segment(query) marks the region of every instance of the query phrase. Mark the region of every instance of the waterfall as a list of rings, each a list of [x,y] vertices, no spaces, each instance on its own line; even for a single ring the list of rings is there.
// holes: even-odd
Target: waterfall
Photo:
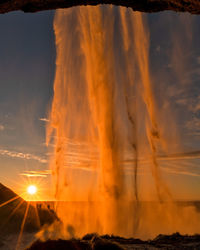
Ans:
[[[57,213],[62,222],[61,234],[65,237],[81,236],[87,233],[112,234],[126,236],[152,237],[159,233],[169,233],[180,228],[182,223],[175,228],[172,220],[176,214],[176,206],[169,190],[162,178],[157,157],[164,152],[166,143],[162,136],[162,124],[158,118],[157,107],[153,91],[149,66],[149,35],[143,14],[121,7],[105,6],[87,7],[89,6],[56,11],[54,26],[57,52],[56,69],[54,84],[54,93],[50,115],[50,122],[47,128],[47,145],[53,144],[54,149],[51,160],[51,166],[55,187],[55,195],[57,202]],[[144,188],[148,189],[148,184],[143,178],[144,171],[150,171],[152,176],[154,188],[152,193],[144,192]],[[144,206],[140,200],[153,200],[157,199],[158,205],[153,204]],[[166,201],[170,202],[171,206],[162,203]],[[145,160],[149,164],[142,164]]]

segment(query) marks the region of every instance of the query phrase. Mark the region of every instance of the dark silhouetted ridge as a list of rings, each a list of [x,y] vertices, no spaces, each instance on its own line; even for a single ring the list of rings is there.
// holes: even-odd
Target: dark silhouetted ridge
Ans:
[[[19,232],[21,227],[22,223],[27,207],[28,207],[28,211],[26,220],[25,222],[24,231],[29,232],[34,232],[40,229],[41,226],[45,224],[50,224],[54,222],[57,218],[56,214],[52,210],[42,209],[44,208],[38,209],[37,207],[37,213],[36,211],[36,207],[32,206],[31,204],[27,202],[11,190],[2,184],[0,182],[0,235],[4,234],[15,233]]]
[[[200,14],[200,0],[142,0],[86,0],[31,0],[0,0],[0,13],[6,13],[12,11],[20,10],[26,12],[35,12],[45,10],[49,10],[61,8],[67,8],[75,6],[84,5],[112,4],[113,5],[129,7],[136,11],[147,12],[157,12],[166,10],[170,10],[180,12],[188,12],[192,14]]]
[[[4,185],[0,183],[0,205],[5,202],[16,197],[16,198],[19,197],[20,201],[24,200],[20,197],[10,189],[5,186]]]

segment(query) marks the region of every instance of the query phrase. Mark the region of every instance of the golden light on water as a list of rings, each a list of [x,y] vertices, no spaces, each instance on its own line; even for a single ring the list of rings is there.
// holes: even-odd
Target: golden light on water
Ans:
[[[37,193],[37,187],[34,185],[29,185],[27,188],[27,193],[31,195],[33,195]]]

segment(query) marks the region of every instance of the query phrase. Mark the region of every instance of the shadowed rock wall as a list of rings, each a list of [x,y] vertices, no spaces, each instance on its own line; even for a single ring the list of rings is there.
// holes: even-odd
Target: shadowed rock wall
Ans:
[[[109,4],[118,5],[122,6],[131,7],[134,11],[151,12],[157,12],[167,10],[171,10],[179,12],[188,12],[192,14],[200,14],[200,0],[0,0],[0,13],[6,13],[12,11],[20,10],[26,12],[35,12],[45,10],[55,9],[62,8],[68,8],[73,6],[82,5],[88,5]]]

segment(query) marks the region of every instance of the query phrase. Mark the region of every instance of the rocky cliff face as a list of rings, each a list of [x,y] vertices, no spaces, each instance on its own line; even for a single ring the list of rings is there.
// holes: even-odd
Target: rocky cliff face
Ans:
[[[151,12],[157,12],[167,10],[171,10],[179,12],[188,12],[192,14],[200,14],[200,0],[16,0],[0,0],[0,13],[6,13],[12,11],[20,10],[26,12],[35,12],[45,10],[55,9],[62,8],[68,8],[73,6],[82,5],[88,5],[109,4],[118,5],[127,7],[131,7],[134,11]]]

